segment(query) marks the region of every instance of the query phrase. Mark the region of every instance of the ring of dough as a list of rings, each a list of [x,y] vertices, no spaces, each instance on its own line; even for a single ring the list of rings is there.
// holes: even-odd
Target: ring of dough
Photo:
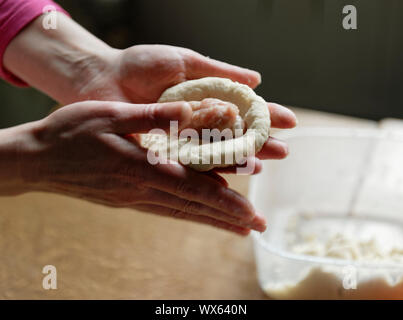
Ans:
[[[161,134],[143,134],[139,135],[139,142],[141,146],[158,153],[164,152],[168,158],[176,152],[178,155],[176,160],[198,171],[207,171],[217,167],[223,167],[232,166],[237,163],[238,159],[253,155],[260,151],[262,147],[269,137],[270,123],[270,116],[268,107],[264,99],[259,96],[248,86],[227,79],[215,77],[207,77],[201,79],[186,81],[167,89],[159,98],[158,102],[188,101],[200,101],[206,98],[214,98],[233,103],[239,108],[239,112],[247,127],[246,131],[243,135],[222,141],[216,141],[211,143],[195,144],[189,143],[187,139],[173,139]],[[185,157],[187,161],[180,161]]]

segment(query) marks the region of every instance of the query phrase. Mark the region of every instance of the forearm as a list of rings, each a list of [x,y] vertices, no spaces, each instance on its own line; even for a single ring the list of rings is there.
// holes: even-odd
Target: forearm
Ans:
[[[5,67],[11,72],[32,86],[42,91],[61,103],[66,104],[81,100],[80,94],[87,82],[93,79],[109,65],[108,61],[116,51],[100,40],[62,13],[57,13],[57,29],[45,29],[42,25],[43,16],[38,17],[12,40],[6,49],[3,60]]]

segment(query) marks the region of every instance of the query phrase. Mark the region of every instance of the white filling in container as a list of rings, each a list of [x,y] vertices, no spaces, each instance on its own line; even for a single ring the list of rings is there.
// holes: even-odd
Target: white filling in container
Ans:
[[[403,137],[379,130],[323,129],[310,129],[304,128],[285,134],[281,138],[286,140],[290,147],[290,155],[286,160],[265,162],[263,173],[252,178],[249,197],[259,211],[264,213],[268,221],[268,230],[262,234],[254,233],[256,261],[260,286],[269,297],[280,299],[403,299]]]

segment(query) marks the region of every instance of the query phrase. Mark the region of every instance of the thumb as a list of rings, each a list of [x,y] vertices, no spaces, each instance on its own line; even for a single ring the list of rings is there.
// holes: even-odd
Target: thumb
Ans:
[[[189,103],[182,101],[177,102],[146,104],[136,104],[122,103],[117,106],[118,111],[113,122],[113,131],[118,134],[145,133],[152,129],[157,128],[169,131],[170,125],[170,121],[178,121],[178,128],[183,128],[190,124],[192,115],[192,110]]]

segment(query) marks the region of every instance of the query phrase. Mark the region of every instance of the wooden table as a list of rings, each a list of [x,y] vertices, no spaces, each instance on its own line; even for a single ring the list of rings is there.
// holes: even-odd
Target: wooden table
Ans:
[[[33,193],[15,197],[0,197],[0,298],[5,299],[190,299],[258,299],[265,298],[257,283],[251,238],[240,237],[210,227],[156,216],[125,209],[113,209],[58,195],[39,193]],[[321,126],[368,127],[377,126],[375,122],[333,115],[300,109],[295,109],[299,119],[299,126]],[[42,285],[42,268],[46,265],[53,265],[57,267],[58,290],[43,290]],[[248,178],[244,176],[230,176],[229,180],[231,187],[247,195]]]

